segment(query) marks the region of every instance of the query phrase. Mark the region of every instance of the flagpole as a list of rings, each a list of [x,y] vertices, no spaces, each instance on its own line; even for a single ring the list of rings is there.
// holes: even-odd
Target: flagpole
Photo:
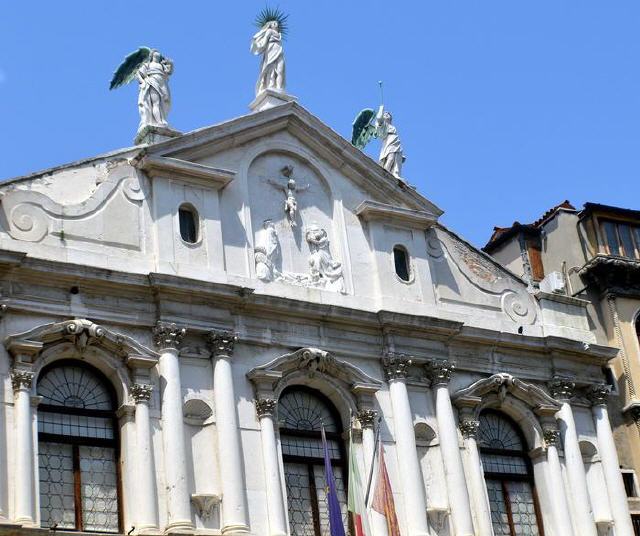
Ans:
[[[373,476],[375,459],[378,448],[380,431],[380,427],[381,417],[378,417],[377,425],[378,424],[374,441],[374,448],[371,461],[368,479],[365,497],[365,506],[368,505]]]

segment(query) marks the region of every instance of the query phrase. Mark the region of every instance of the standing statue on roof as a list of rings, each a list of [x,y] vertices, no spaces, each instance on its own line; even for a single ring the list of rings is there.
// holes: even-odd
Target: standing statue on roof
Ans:
[[[393,125],[391,113],[385,109],[381,103],[377,115],[372,108],[363,109],[353,121],[352,144],[362,150],[374,138],[380,138],[382,143],[379,158],[379,164],[397,178],[401,178],[402,165],[406,159],[395,125]],[[382,92],[382,82],[379,83]]]
[[[168,128],[168,116],[171,105],[171,97],[168,80],[173,71],[173,62],[161,55],[159,51],[145,47],[141,47],[127,56],[114,74],[110,84],[110,89],[114,89],[129,83],[135,79],[139,82],[138,106],[140,114],[140,122],[139,131],[148,126]]]
[[[256,96],[268,89],[284,92],[286,83],[284,50],[282,44],[283,39],[288,30],[287,21],[288,16],[279,10],[266,7],[256,16],[255,25],[261,29],[253,37],[251,43],[251,52],[255,55],[262,54],[262,59],[259,76],[256,85]]]

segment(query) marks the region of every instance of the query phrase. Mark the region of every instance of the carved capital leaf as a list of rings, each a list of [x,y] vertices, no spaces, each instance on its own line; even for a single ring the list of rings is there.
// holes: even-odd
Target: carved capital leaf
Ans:
[[[153,389],[153,385],[147,384],[133,384],[130,391],[131,395],[136,402],[136,403],[143,402],[147,402],[150,400]]]
[[[214,358],[221,357],[232,357],[234,350],[235,343],[238,339],[236,333],[230,330],[213,330],[207,334],[207,338],[212,354]]]
[[[575,391],[575,382],[567,379],[561,378],[554,378],[548,385],[551,394],[553,398],[560,400],[569,400],[574,397]]]
[[[378,412],[374,410],[370,409],[360,409],[357,414],[357,418],[362,428],[373,428],[377,418]]]
[[[464,438],[476,437],[480,424],[477,420],[466,419],[460,422],[459,426],[462,434]]]
[[[546,446],[552,446],[558,445],[560,438],[560,432],[556,429],[548,428],[543,431],[543,435]]]
[[[14,391],[17,391],[23,389],[27,390],[31,389],[34,377],[34,373],[29,371],[19,370],[13,370],[11,373],[11,380]]]
[[[451,378],[451,375],[456,366],[448,361],[442,360],[434,360],[426,366],[428,377],[431,379],[432,385],[448,384]]]
[[[158,321],[153,329],[153,336],[155,345],[160,349],[167,348],[177,349],[180,345],[186,333],[186,328],[178,328],[177,324],[169,322]]]
[[[593,406],[600,405],[606,405],[611,389],[608,385],[602,384],[597,384],[589,387],[587,391],[587,397],[591,402]]]
[[[255,402],[256,411],[258,418],[274,415],[277,407],[277,400],[273,399],[268,399],[257,399],[253,402]]]
[[[388,381],[398,379],[403,379],[407,377],[409,368],[412,364],[412,360],[411,357],[401,353],[387,352],[382,359],[382,365],[384,370],[385,376]]]

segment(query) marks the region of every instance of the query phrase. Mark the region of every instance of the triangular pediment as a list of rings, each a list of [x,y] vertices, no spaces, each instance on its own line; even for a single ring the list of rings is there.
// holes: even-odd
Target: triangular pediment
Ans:
[[[395,177],[296,102],[290,103],[240,117],[232,120],[193,131],[176,138],[149,146],[145,152],[150,155],[170,158],[187,162],[200,162],[212,154],[227,151],[262,140],[284,130],[299,142],[299,149],[327,165],[340,170],[340,174],[368,192],[370,198],[406,208],[429,212],[437,219],[443,211],[403,181]],[[281,150],[286,152],[294,149],[283,144]]]

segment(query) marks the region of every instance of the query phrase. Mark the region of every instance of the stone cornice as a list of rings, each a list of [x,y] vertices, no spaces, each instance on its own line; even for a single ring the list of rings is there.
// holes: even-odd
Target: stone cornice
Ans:
[[[226,170],[174,158],[147,155],[134,165],[143,170],[152,177],[159,176],[171,178],[177,178],[196,185],[216,189],[222,189],[233,180],[236,174],[234,171]]]
[[[519,335],[465,325],[461,322],[447,319],[387,311],[372,312],[364,310],[253,293],[253,289],[238,285],[201,281],[163,274],[151,273],[147,276],[51,261],[47,261],[26,257],[18,269],[20,281],[26,284],[40,284],[45,274],[49,284],[62,287],[79,283],[86,290],[126,296],[131,295],[152,301],[154,294],[159,301],[179,301],[197,294],[216,304],[218,308],[228,309],[246,316],[267,317],[285,314],[288,318],[303,317],[310,322],[319,321],[325,323],[329,319],[347,329],[351,326],[371,330],[373,337],[384,329],[391,329],[396,333],[443,342],[451,347],[470,345],[489,348],[493,351],[517,351],[552,360],[555,355],[585,365],[603,366],[618,353],[616,349],[595,344],[587,345],[580,341],[551,336],[543,337]],[[64,316],[68,314],[68,308],[52,305],[43,310],[42,302],[30,302],[8,296],[5,300],[13,312],[33,312]],[[151,312],[146,319],[143,313],[128,317],[120,311],[116,314],[94,310],[92,316],[106,321],[149,328],[156,322]],[[173,320],[189,326],[191,333],[205,333],[212,328],[203,319],[199,325],[191,318],[174,318]],[[243,339],[248,343],[255,342],[243,332]]]
[[[377,220],[403,224],[409,227],[420,229],[427,229],[435,224],[437,217],[427,211],[411,210],[374,201],[367,200],[362,202],[355,210],[356,215],[366,221],[373,221]]]

